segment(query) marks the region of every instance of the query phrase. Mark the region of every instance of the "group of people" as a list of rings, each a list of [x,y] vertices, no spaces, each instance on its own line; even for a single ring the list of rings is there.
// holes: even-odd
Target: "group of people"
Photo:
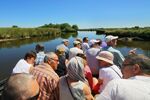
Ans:
[[[31,51],[31,52],[26,53],[24,59],[19,60],[15,67],[13,69],[12,74],[8,80],[4,89],[2,97],[3,100],[55,100],[115,100],[150,100],[150,75],[147,73],[150,69],[150,58],[149,58],[142,54],[138,54],[133,50],[129,51],[129,56],[128,54],[125,58],[120,51],[115,48],[117,42],[118,36],[107,35],[105,41],[101,41],[100,39],[94,39],[88,40],[88,37],[84,37],[83,39],[78,38],[74,40],[72,48],[68,48],[69,40],[64,39],[60,45],[56,46],[55,52],[51,52],[45,53],[44,50],[44,46],[41,44],[37,44],[35,48],[36,52]]]

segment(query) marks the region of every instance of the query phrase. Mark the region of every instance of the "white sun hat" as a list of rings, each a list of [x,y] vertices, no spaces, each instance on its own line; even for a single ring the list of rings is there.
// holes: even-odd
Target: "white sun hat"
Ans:
[[[114,57],[112,53],[108,51],[101,51],[98,55],[97,57],[96,55],[96,59],[101,60],[107,62],[111,64],[115,64],[113,62]]]

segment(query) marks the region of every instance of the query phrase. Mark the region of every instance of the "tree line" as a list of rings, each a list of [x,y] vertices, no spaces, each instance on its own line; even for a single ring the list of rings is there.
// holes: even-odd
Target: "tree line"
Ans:
[[[51,24],[47,24],[34,28],[20,28],[19,26],[15,25],[11,26],[13,27],[7,28],[0,28],[0,37],[1,41],[3,39],[16,39],[29,38],[33,37],[46,36],[50,35],[59,34],[62,32],[77,32],[78,30],[78,26],[76,25],[71,25],[67,23],[59,24],[55,24],[49,23]]]
[[[54,24],[50,23],[51,24],[46,24],[42,26],[39,27],[42,28],[55,28],[59,29],[63,32],[69,32],[78,31],[78,26],[76,25],[71,25],[67,23],[58,24]]]

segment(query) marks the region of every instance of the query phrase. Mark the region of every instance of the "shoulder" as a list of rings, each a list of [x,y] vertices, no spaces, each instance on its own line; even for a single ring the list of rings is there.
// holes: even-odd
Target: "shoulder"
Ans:
[[[55,71],[50,68],[45,68],[48,66],[39,65],[35,67],[34,67],[31,72],[33,74],[38,77],[42,77],[48,80],[53,80],[53,79],[57,81],[59,80],[59,76],[55,73]]]
[[[86,84],[84,82],[83,87],[83,92],[85,95],[86,100],[94,100],[94,99],[91,93],[90,87]]]
[[[100,72],[110,72],[112,69],[109,67],[105,67],[107,68],[102,68],[101,67]]]

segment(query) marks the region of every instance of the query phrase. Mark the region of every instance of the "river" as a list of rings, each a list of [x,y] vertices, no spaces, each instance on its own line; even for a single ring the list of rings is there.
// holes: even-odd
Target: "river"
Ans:
[[[31,50],[34,50],[37,43],[42,43],[45,47],[45,51],[47,52],[54,51],[56,46],[61,43],[62,39],[69,39],[70,43],[69,47],[72,47],[73,45],[73,40],[78,37],[82,38],[86,36],[90,38],[88,39],[93,39],[93,38],[97,39],[101,38],[100,39],[104,40],[104,35],[98,35],[94,32],[78,32],[78,34],[72,33],[60,34],[44,37],[42,37],[18,40],[4,42],[0,42],[0,80],[1,80],[9,76],[10,75],[13,68],[18,61],[20,59],[24,57],[25,53]],[[146,55],[150,57],[150,41],[142,41],[124,42],[118,41],[118,43],[117,48],[124,54],[122,55],[127,55],[127,54],[130,49],[137,48],[137,53],[141,53]]]

